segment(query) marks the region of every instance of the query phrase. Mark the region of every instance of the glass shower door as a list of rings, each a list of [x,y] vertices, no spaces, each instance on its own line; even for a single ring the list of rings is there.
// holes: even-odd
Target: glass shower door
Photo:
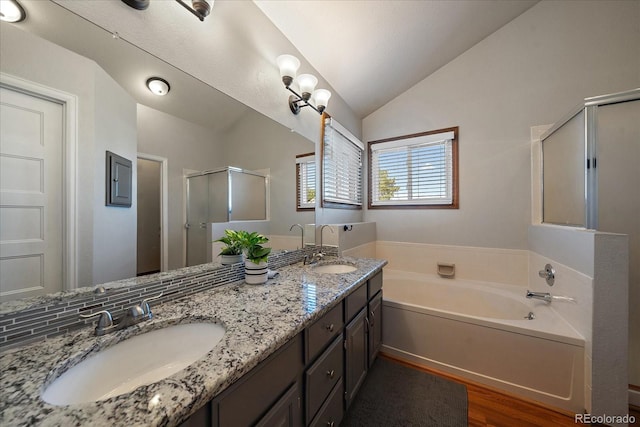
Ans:
[[[207,262],[207,246],[208,242],[207,227],[209,220],[208,203],[209,179],[208,175],[187,177],[187,222],[185,226],[187,231],[187,252],[186,256],[187,260],[186,265],[191,266],[202,264]]]

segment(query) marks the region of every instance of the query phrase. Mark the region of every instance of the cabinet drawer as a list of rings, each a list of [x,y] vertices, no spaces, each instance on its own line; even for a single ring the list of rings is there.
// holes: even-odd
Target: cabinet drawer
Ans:
[[[306,382],[306,386],[305,393],[306,399],[307,419],[311,419],[316,413],[330,392],[341,378],[343,371],[343,335],[341,334],[306,372],[305,376]]]
[[[303,367],[302,358],[302,338],[300,334],[255,368],[224,392],[212,402],[212,409],[214,424],[221,427],[230,426],[246,426],[255,424],[278,400],[297,379]]]
[[[345,309],[346,317],[345,319],[347,323],[367,304],[367,285],[363,284],[355,291],[348,296],[345,300]]]
[[[341,379],[337,384],[324,404],[319,411],[317,415],[310,424],[310,427],[338,427],[342,420],[344,414],[343,405],[343,383]]]
[[[270,427],[274,426],[285,427],[295,427],[300,425],[302,421],[299,405],[300,396],[298,390],[298,384],[294,383],[285,394],[269,411],[256,425],[255,427]]]
[[[383,284],[383,274],[382,270],[374,276],[368,280],[368,298],[370,299],[374,297],[382,288]]]
[[[313,324],[305,330],[306,337],[306,361],[308,362],[314,359],[325,346],[336,336],[340,333],[344,324],[343,319],[343,310],[341,302]]]

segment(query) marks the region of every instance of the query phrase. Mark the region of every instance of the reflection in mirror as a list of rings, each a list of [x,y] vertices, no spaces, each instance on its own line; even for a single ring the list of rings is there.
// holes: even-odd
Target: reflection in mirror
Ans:
[[[137,192],[137,158],[154,160],[165,166],[167,171],[157,174],[161,191],[160,223],[162,270],[175,269],[186,265],[186,175],[231,165],[243,169],[268,172],[270,187],[268,220],[260,222],[261,231],[271,237],[271,246],[276,249],[294,249],[300,246],[300,237],[296,229],[290,231],[291,224],[315,224],[314,211],[296,211],[296,156],[313,150],[313,143],[222,93],[52,2],[24,1],[31,18],[19,24],[0,23],[1,70],[5,87],[9,75],[19,82],[33,82],[29,88],[53,88],[76,102],[75,113],[68,109],[74,103],[63,100],[63,106],[78,124],[64,123],[70,136],[64,143],[65,156],[63,176],[75,193],[64,190],[63,205],[73,207],[75,215],[64,229],[65,233],[74,232],[75,249],[69,251],[70,244],[59,243],[65,280],[59,280],[54,288],[46,288],[47,276],[29,277],[35,290],[28,296],[102,283],[134,276],[138,273],[137,264],[136,229],[144,226],[145,216],[137,217],[138,200],[133,200],[131,208],[105,206],[105,151],[111,151],[131,161],[134,168],[133,195]],[[154,75],[168,80],[172,88],[166,96],[158,97],[150,93],[144,83]],[[2,301],[17,297],[13,294],[1,294]],[[3,221],[2,232],[9,229]]]
[[[585,160],[586,156],[585,112],[581,111],[542,140],[543,166],[543,222],[547,223],[578,226],[585,226],[586,204]]]
[[[316,166],[321,172],[320,177],[317,181],[317,190],[320,195],[316,204],[316,221],[318,225],[315,238],[319,239],[320,226],[324,224],[346,224],[362,222],[362,202],[363,198],[362,179],[362,154],[364,146],[360,141],[345,128],[327,114],[325,112],[322,117],[322,133],[315,152],[322,153],[317,156]],[[338,233],[333,233],[334,238],[328,240],[330,245],[337,245]]]
[[[311,210],[315,210],[316,198],[316,176],[315,153],[307,153],[296,156],[296,208],[298,211]]]

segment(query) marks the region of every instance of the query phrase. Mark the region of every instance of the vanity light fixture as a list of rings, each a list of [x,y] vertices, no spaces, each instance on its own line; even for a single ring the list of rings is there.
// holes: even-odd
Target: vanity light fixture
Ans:
[[[159,96],[163,96],[167,94],[170,90],[170,85],[166,80],[159,77],[151,77],[146,81],[146,85],[149,90],[154,94]]]
[[[21,5],[15,0],[0,0],[0,20],[6,22],[15,23],[23,21],[26,17],[25,11]]]
[[[175,0],[180,4],[188,10],[197,17],[200,21],[204,21],[204,20],[210,13],[212,5],[213,7],[214,0],[191,0],[192,6],[190,6],[182,0]]]
[[[314,90],[318,82],[317,78],[310,74],[302,74],[296,77],[296,73],[300,66],[300,61],[294,56],[285,54],[277,57],[276,62],[280,70],[281,77],[286,89],[293,93],[289,98],[289,106],[292,112],[297,115],[303,107],[308,106],[321,114],[325,109],[332,92],[325,89],[320,89]],[[291,88],[294,81],[298,85],[301,95]],[[315,106],[309,101],[313,98]]]
[[[191,0],[191,6],[186,2],[182,0],[175,0],[177,2],[194,15],[202,22],[210,13],[212,7],[214,3],[214,0]],[[146,10],[149,6],[151,0],[122,0],[122,2],[135,9],[140,10]]]

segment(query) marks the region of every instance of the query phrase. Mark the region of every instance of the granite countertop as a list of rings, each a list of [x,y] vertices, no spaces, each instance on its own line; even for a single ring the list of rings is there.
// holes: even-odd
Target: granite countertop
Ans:
[[[387,261],[344,257],[339,259],[356,264],[357,271],[343,274],[318,274],[313,271],[313,267],[296,264],[279,269],[280,274],[263,285],[248,285],[241,281],[232,283],[179,300],[153,306],[154,319],[102,337],[94,336],[92,327],[8,351],[0,356],[0,425],[40,425],[44,426],[77,425],[106,426],[122,425],[133,426],[167,426],[177,425],[292,338],[383,267]],[[224,324],[226,332],[220,343],[205,356],[183,370],[161,381],[103,401],[65,406],[55,406],[44,402],[40,397],[41,391],[60,374],[89,356],[128,337],[173,324],[208,321]]]

